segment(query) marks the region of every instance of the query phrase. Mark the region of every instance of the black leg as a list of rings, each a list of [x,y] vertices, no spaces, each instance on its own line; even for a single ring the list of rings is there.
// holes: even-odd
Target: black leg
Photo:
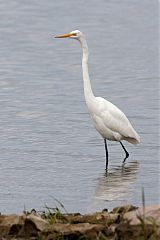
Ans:
[[[106,171],[108,168],[108,152],[106,139],[104,139],[105,146],[106,158]]]
[[[125,152],[126,155],[123,161],[124,164],[126,160],[129,156],[129,153],[128,152],[125,148],[121,141],[120,142],[120,143],[122,147]]]

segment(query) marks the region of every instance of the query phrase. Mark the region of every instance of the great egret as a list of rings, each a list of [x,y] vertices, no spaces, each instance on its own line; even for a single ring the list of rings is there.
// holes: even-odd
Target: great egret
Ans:
[[[129,156],[129,154],[125,148],[121,140],[125,140],[133,144],[140,143],[140,138],[123,112],[117,107],[110,102],[101,97],[95,97],[92,91],[91,84],[88,71],[88,48],[86,40],[84,34],[78,30],[76,30],[69,33],[57,36],[54,38],[70,38],[78,40],[80,42],[83,52],[82,62],[82,66],[84,86],[84,91],[85,99],[92,121],[94,126],[99,133],[100,133],[104,140],[106,156],[106,171],[108,167],[108,153],[107,144],[106,140],[114,141],[118,141],[121,145],[125,153],[125,157],[123,163]]]

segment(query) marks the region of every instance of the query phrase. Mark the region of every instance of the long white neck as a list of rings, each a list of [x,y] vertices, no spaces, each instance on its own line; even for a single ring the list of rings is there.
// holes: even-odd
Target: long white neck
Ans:
[[[91,86],[90,77],[89,79],[88,64],[88,57],[89,53],[88,52],[88,48],[86,40],[83,35],[83,37],[81,37],[79,41],[80,41],[82,48],[83,51],[82,64],[83,79],[84,85],[84,92],[86,103],[89,103],[94,97]]]

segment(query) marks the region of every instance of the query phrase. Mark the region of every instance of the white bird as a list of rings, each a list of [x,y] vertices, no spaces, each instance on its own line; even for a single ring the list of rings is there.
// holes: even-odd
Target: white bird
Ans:
[[[106,156],[106,171],[108,167],[108,153],[107,144],[106,140],[114,141],[118,141],[121,145],[125,153],[125,157],[123,163],[129,156],[129,154],[121,141],[125,140],[133,144],[140,143],[140,138],[139,136],[132,126],[130,122],[122,111],[117,107],[110,102],[101,97],[95,97],[93,93],[89,76],[88,67],[88,56],[89,54],[88,49],[87,42],[83,33],[78,30],[76,30],[69,33],[57,36],[54,38],[70,38],[78,40],[80,42],[83,52],[82,63],[82,67],[84,87],[84,93],[86,104],[88,108],[93,124],[97,131],[100,133],[104,140]]]

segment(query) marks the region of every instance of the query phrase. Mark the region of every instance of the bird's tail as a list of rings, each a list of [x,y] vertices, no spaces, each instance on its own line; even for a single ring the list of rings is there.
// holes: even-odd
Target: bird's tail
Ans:
[[[136,138],[126,137],[125,136],[125,140],[133,144],[137,144],[140,143],[140,138],[138,134],[137,134]]]

